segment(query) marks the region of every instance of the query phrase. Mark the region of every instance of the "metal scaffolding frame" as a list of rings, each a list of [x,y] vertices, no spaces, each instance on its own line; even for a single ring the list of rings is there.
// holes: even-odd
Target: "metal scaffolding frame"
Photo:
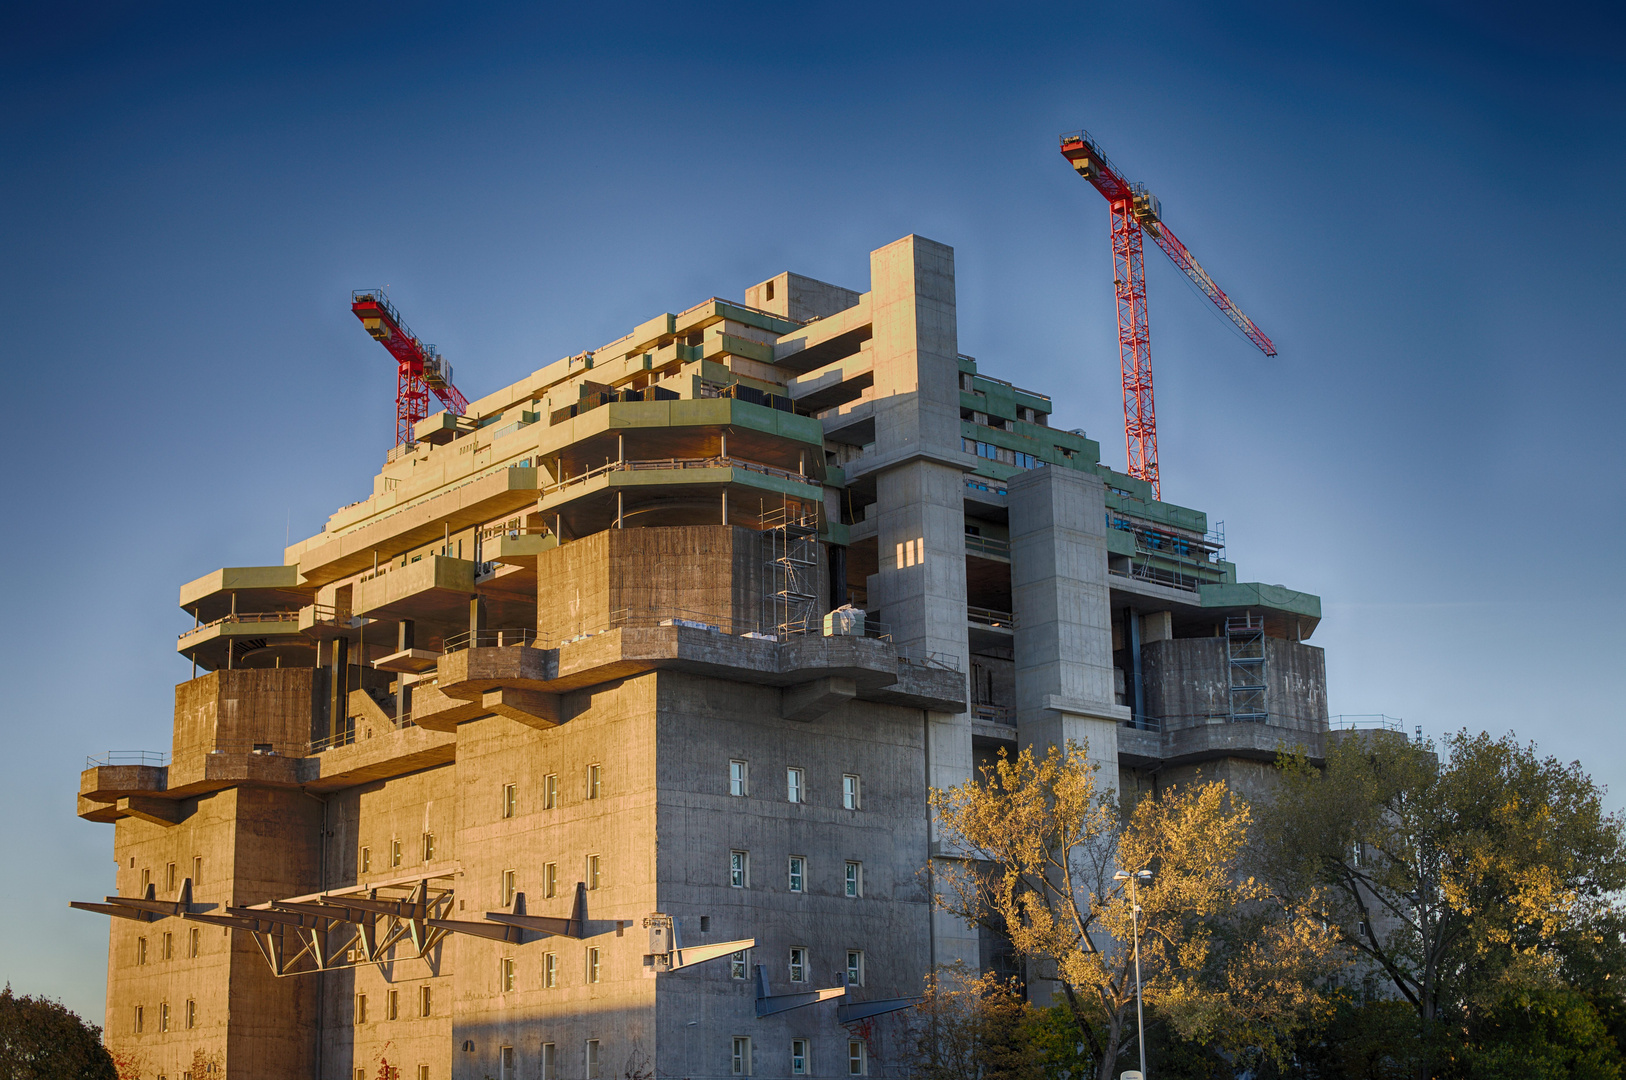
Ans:
[[[819,505],[785,497],[780,508],[762,511],[761,522],[766,546],[764,598],[769,613],[764,622],[778,638],[818,630]]]
[[[1227,659],[1229,692],[1229,722],[1268,722],[1264,620],[1262,616],[1255,616],[1250,612],[1240,617],[1227,617],[1226,624]]]

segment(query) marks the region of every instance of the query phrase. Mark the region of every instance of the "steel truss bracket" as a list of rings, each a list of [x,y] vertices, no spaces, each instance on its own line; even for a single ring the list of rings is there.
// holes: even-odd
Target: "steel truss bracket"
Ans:
[[[875,1016],[910,1008],[924,999],[919,996],[886,999],[876,999],[868,1001],[845,1002],[837,1006],[837,1019],[839,1023],[847,1024]]]
[[[847,989],[845,985],[813,991],[780,995],[769,995],[765,971],[762,965],[756,965],[757,996],[755,1004],[755,1014],[759,1018],[845,996]]]

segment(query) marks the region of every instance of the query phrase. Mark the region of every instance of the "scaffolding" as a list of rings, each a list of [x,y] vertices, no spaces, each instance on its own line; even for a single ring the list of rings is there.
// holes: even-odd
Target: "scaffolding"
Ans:
[[[1251,612],[1239,617],[1227,617],[1226,624],[1227,658],[1229,691],[1229,722],[1267,723],[1265,636],[1263,616],[1256,617]]]
[[[819,535],[819,504],[787,498],[778,509],[763,511],[761,518],[766,544],[766,579],[764,593],[768,616],[764,621],[778,638],[815,631],[819,625],[818,569],[820,560]]]

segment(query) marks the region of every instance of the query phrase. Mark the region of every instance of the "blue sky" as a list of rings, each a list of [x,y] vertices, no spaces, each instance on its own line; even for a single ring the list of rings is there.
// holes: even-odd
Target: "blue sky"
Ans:
[[[312,534],[333,509],[362,496],[393,437],[392,367],[347,311],[348,289],[385,284],[413,327],[442,348],[471,398],[667,312],[789,270],[864,289],[869,250],[914,231],[957,249],[961,347],[991,373],[1054,395],[1059,425],[1085,427],[1114,465],[1123,459],[1106,205],[1056,154],[1056,133],[1087,126],[1123,170],[1158,193],[1170,226],[1279,347],[1275,361],[1252,351],[1155,250],[1146,256],[1165,496],[1221,519],[1242,576],[1321,594],[1332,712],[1395,714],[1435,735],[1461,727],[1520,733],[1626,794],[1622,741],[1622,449],[1626,33],[1606,9],[1439,3],[1332,5],[1241,3],[1221,5],[690,5],[50,5],[0,16],[0,315],[10,400],[4,494],[13,536],[5,615],[0,857],[0,977],[101,1019],[106,921],[65,907],[112,889],[111,830],[73,817],[77,774],[89,752],[169,746],[173,685],[189,673],[174,651],[177,585],[220,566],[278,563],[284,539]]]

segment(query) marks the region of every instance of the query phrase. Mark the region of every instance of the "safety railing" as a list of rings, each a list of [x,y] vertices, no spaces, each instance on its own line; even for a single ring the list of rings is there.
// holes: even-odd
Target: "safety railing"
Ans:
[[[967,619],[970,623],[997,629],[1014,629],[1017,625],[1015,613],[967,605]]]
[[[1338,714],[1326,718],[1329,729],[1340,730],[1371,729],[1387,730],[1401,732],[1405,731],[1405,721],[1401,718],[1392,717],[1382,714]]]
[[[973,704],[971,711],[973,718],[980,721],[1008,724],[1015,724],[1015,710],[1011,707],[986,704]]]
[[[991,537],[975,536],[968,534],[964,538],[967,551],[1008,558],[1011,550],[1009,541]]]
[[[1008,488],[1004,485],[990,480],[968,476],[965,480],[965,485],[969,490],[981,491],[1002,496],[1008,495]]]
[[[89,756],[86,760],[86,767],[139,766],[162,767],[168,764],[169,754],[164,752],[137,750],[135,751],[108,751],[100,755]]]
[[[443,654],[461,651],[471,648],[529,646],[541,648],[549,648],[549,642],[539,637],[535,630],[520,628],[486,629],[453,635],[446,638],[443,644]]]
[[[613,461],[542,487],[539,493],[544,497],[618,471],[678,470],[731,468],[744,470],[817,487],[823,486],[819,480],[797,472],[739,458],[719,456],[707,458],[680,458]]]
[[[297,623],[299,618],[299,610],[249,613],[233,613],[218,619],[194,627],[178,635],[178,639],[183,640],[189,637],[219,626],[229,624],[260,623]]]

